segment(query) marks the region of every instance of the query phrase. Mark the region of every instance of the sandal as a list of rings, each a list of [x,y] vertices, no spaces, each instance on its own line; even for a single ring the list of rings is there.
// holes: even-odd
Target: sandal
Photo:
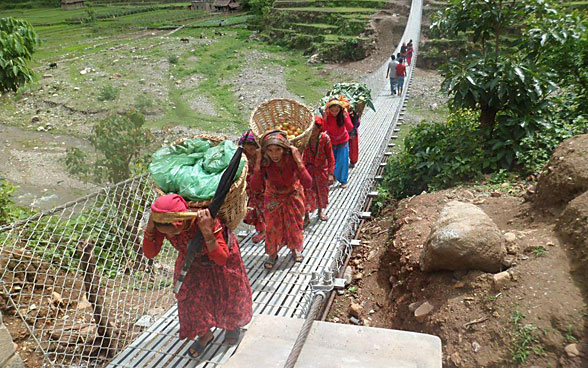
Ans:
[[[341,188],[343,188],[344,189],[348,187],[348,184],[341,184]]]
[[[323,212],[319,213],[319,219],[322,221],[327,221],[328,219],[328,215]]]
[[[304,257],[302,254],[303,253],[299,253],[296,251],[291,251],[293,257],[296,263],[302,262],[302,261]]]
[[[225,331],[225,335],[223,343],[229,345],[235,345],[239,342],[242,333],[240,328],[239,327],[234,330],[227,330]]]
[[[199,337],[196,341],[194,341],[187,351],[187,355],[192,359],[196,359],[200,357],[208,346],[213,341],[214,337],[214,336],[211,331],[208,331],[203,337]],[[206,337],[207,339],[203,345],[201,341],[201,340],[205,339]]]
[[[264,240],[265,236],[265,231],[264,233],[260,233],[258,232],[254,237],[253,235],[252,242],[256,244]]]
[[[278,257],[277,255],[273,257],[268,255],[268,256],[265,262],[264,263],[264,267],[269,270],[273,269],[277,261]]]

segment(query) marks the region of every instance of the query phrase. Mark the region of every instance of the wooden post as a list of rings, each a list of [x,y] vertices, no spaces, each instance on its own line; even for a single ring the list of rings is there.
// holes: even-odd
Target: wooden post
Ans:
[[[97,328],[99,346],[97,351],[94,351],[93,354],[98,354],[101,349],[106,349],[108,356],[112,355],[110,347],[113,333],[112,328],[104,311],[104,299],[99,286],[100,277],[95,274],[96,262],[93,256],[94,241],[91,239],[87,239],[80,243],[82,253],[81,260],[81,269],[84,275],[84,286],[87,298],[93,308],[93,315]]]

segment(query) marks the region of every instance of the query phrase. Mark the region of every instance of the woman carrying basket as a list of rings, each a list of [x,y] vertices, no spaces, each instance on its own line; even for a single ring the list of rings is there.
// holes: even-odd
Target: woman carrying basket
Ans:
[[[261,139],[261,150],[257,158],[253,176],[251,180],[252,189],[258,191],[264,189],[264,217],[266,224],[265,251],[269,255],[263,266],[267,269],[273,269],[277,260],[279,250],[285,245],[290,249],[296,262],[302,262],[303,238],[303,220],[305,212],[305,205],[303,188],[310,188],[312,184],[312,179],[305,167],[301,156],[296,147],[291,146],[284,132],[275,130],[264,134]]]
[[[250,284],[242,260],[238,243],[232,232],[220,220],[212,218],[208,209],[199,209],[194,220],[169,223],[158,223],[153,220],[153,213],[188,212],[188,205],[182,197],[176,194],[168,194],[158,198],[151,206],[152,212],[145,230],[143,245],[143,251],[146,257],[153,258],[160,252],[164,237],[179,251],[175,266],[174,281],[176,281],[184,263],[188,243],[200,231],[204,238],[202,250],[195,258],[176,297],[178,301],[178,313],[180,325],[179,335],[180,339],[199,337],[190,347],[187,354],[194,359],[200,356],[213,338],[211,328],[216,327],[226,330],[224,343],[234,345],[239,342],[242,327],[250,321],[252,316],[252,304]]]
[[[313,181],[312,186],[309,190],[305,190],[306,210],[305,223],[308,222],[308,213],[318,209],[318,216],[321,221],[326,221],[328,217],[325,212],[325,210],[328,204],[329,186],[333,181],[333,174],[335,166],[335,161],[330,139],[328,135],[321,131],[324,124],[324,120],[317,116],[315,122],[309,141],[303,156],[305,166],[311,176]]]
[[[348,182],[349,160],[349,134],[354,128],[348,112],[349,104],[343,96],[339,96],[338,98],[334,97],[330,99],[326,105],[324,113],[325,126],[323,127],[323,131],[326,131],[331,140],[335,162],[334,178],[341,183],[341,188],[346,188]]]
[[[251,130],[244,133],[239,141],[239,145],[242,146],[247,157],[249,169],[248,171],[246,180],[247,184],[246,190],[248,198],[247,208],[247,212],[243,222],[250,225],[255,226],[257,233],[252,239],[253,243],[258,243],[265,238],[265,225],[263,217],[263,210],[264,190],[256,191],[252,189],[251,179],[255,168],[256,159],[259,147]]]

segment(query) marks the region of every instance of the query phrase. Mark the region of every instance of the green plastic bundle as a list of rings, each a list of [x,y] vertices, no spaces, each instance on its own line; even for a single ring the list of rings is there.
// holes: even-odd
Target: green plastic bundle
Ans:
[[[236,146],[230,141],[226,140],[215,146],[208,140],[200,138],[196,138],[185,141],[178,145],[163,147],[153,154],[149,170],[156,185],[165,193],[176,193],[191,201],[202,201],[212,199],[220,181],[223,172],[227,167],[236,150]],[[242,159],[234,180],[240,176],[246,160]]]

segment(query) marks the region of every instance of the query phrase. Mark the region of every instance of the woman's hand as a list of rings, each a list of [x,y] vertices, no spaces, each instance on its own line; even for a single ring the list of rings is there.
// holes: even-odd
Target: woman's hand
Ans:
[[[144,231],[152,233],[155,229],[155,222],[154,224],[152,213],[150,212],[148,219],[148,221],[145,227]]]
[[[300,153],[298,149],[294,146],[291,147],[292,156],[294,160],[299,168],[303,167],[304,165],[301,154]]]
[[[212,218],[208,209],[202,209],[197,211],[197,216],[196,220],[200,230],[205,240],[206,241],[210,241],[214,239],[214,235],[213,231],[215,222],[213,218]]]

